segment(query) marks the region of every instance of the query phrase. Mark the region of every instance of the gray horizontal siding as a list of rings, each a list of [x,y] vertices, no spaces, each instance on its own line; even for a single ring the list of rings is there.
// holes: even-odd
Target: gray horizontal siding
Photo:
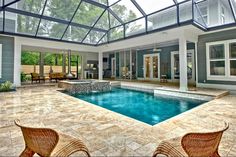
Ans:
[[[0,82],[2,82],[8,80],[12,82],[13,82],[14,70],[14,38],[10,37],[2,36],[0,36],[0,44],[2,44],[2,78],[0,78]]]
[[[199,36],[198,45],[198,81],[199,83],[203,83],[218,84],[235,85],[236,85],[236,81],[229,81],[207,80],[207,73],[206,56],[206,43],[211,42],[221,41],[225,40],[236,39],[236,29],[232,29],[234,30],[230,30],[213,33]]]
[[[149,54],[158,53],[160,54],[160,74],[163,75],[167,75],[167,78],[170,79],[171,79],[171,52],[174,51],[179,51],[179,45],[174,45],[172,46],[162,47],[158,47],[158,49],[161,49],[161,52],[153,52],[153,49],[150,49],[137,51],[137,57],[138,63],[137,68],[137,73],[139,78],[143,78],[144,77],[143,70],[143,57],[145,54]],[[192,49],[195,49],[194,43],[189,43],[187,44],[187,48],[188,50]]]

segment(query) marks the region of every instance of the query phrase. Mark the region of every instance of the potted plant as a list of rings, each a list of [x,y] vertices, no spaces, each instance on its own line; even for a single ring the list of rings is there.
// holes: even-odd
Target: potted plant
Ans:
[[[6,92],[11,91],[15,91],[15,88],[13,88],[13,84],[9,81],[7,81],[5,82],[0,84],[0,92]]]

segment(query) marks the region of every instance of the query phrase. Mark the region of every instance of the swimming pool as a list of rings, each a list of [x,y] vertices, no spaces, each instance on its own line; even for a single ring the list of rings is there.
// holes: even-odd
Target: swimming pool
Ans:
[[[170,96],[154,96],[154,94],[137,91],[127,89],[117,88],[112,88],[111,92],[98,93],[94,93],[86,95],[75,94],[72,96],[102,107],[107,109],[121,114],[135,119],[146,123],[152,125],[154,125],[165,120],[195,107],[207,101],[191,99],[174,97]]]

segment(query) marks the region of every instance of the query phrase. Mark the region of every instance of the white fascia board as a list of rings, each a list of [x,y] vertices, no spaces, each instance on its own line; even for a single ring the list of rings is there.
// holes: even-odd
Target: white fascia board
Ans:
[[[51,49],[67,50],[69,49],[73,51],[86,52],[93,52],[97,53],[99,52],[99,48],[94,46],[86,45],[76,44],[64,42],[50,41],[49,40],[35,39],[23,37],[15,37],[20,43],[22,45],[40,47]]]

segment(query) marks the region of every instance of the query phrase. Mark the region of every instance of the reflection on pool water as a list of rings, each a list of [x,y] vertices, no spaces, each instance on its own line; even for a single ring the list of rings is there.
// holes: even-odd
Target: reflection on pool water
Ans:
[[[73,96],[83,100],[102,107],[107,109],[124,115],[152,125],[156,124],[172,117],[186,111],[206,102],[207,101],[184,98],[180,98],[171,96],[154,96],[154,94],[137,91],[127,89],[117,88],[113,88],[110,92],[98,93],[93,93],[85,95],[74,94]]]

